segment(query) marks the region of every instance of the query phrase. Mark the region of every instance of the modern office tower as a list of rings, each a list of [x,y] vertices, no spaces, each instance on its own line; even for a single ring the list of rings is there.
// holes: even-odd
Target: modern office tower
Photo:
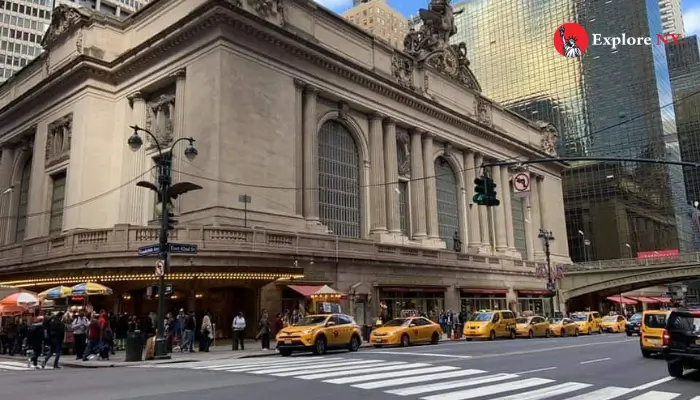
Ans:
[[[457,33],[451,40],[466,43],[472,69],[480,81],[484,94],[531,120],[541,120],[553,123],[560,131],[558,150],[560,156],[627,157],[662,159],[678,159],[679,150],[664,46],[621,46],[614,50],[607,46],[589,46],[581,58],[565,58],[556,51],[553,40],[559,26],[567,22],[578,22],[591,34],[598,33],[607,36],[655,36],[662,31],[658,0],[636,1],[555,0],[534,2],[515,2],[508,0],[468,0],[454,5],[456,11],[463,9],[463,13],[456,16]],[[628,258],[644,251],[692,249],[692,243],[682,169],[663,165],[615,162],[573,162],[564,179],[564,191],[569,248],[572,259],[577,262],[605,259]]]
[[[122,18],[125,18],[144,6],[149,0],[54,0],[56,5],[63,4],[77,6],[81,6],[89,9],[98,11],[101,13],[111,15]]]
[[[675,104],[675,112],[681,159],[688,162],[700,163],[700,54],[697,37],[695,35],[684,38],[677,44],[669,43],[666,47],[669,71]],[[691,217],[691,223],[693,235],[693,242],[696,248],[700,248],[700,215],[698,211],[700,204],[700,171],[696,168],[684,167],[684,177],[688,202],[688,210]]]
[[[396,48],[403,49],[403,41],[408,29],[408,23],[405,17],[387,4],[386,0],[368,0],[360,2],[355,1],[355,6],[342,14],[345,19],[371,33],[378,37],[387,41]]]
[[[0,0],[0,82],[3,82],[28,63],[42,51],[41,40],[50,22],[53,0]]]
[[[661,13],[661,17],[663,33],[671,33],[685,36],[685,31],[683,22],[681,0],[658,0],[659,8]]]

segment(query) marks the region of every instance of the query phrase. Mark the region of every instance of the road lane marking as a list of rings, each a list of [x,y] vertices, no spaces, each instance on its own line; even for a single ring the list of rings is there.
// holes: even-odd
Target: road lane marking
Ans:
[[[570,382],[565,383],[549,387],[503,397],[493,400],[541,400],[584,389],[593,385],[590,384]]]
[[[420,353],[414,352],[392,351],[388,351],[376,350],[374,351],[367,351],[366,353],[386,354],[399,355],[422,356],[445,358],[470,359],[474,356],[464,356],[447,354],[435,353]]]
[[[334,367],[332,371],[338,371],[342,370],[344,371],[360,369],[365,368],[369,366],[373,367],[380,363],[381,366],[394,365],[398,365],[393,362],[385,362],[381,360],[367,360],[362,363],[357,362],[353,365],[347,366],[347,364],[343,364],[338,367]],[[272,376],[284,377],[288,377],[304,375],[311,374],[319,372],[318,370],[327,368],[327,366],[300,366],[301,369],[298,369],[294,371],[277,373],[272,374]]]
[[[270,364],[263,365],[247,364],[244,366],[240,366],[218,367],[212,370],[232,372],[250,372],[260,370],[271,370],[303,367],[313,365],[323,365],[331,363],[336,363],[343,362],[343,359],[330,359],[318,360],[317,358],[316,362],[310,361],[297,362],[281,363],[280,365]]]
[[[629,393],[635,390],[633,389],[624,388],[618,387],[608,387],[591,392],[570,398],[565,400],[610,400]]]
[[[609,358],[604,358],[591,360],[580,362],[581,365],[587,364],[600,362],[604,361],[608,361],[612,359],[608,357]]]
[[[521,351],[517,351],[497,354],[479,355],[475,355],[471,358],[474,359],[493,358],[498,357],[518,355],[533,354],[543,352],[549,352],[557,350],[561,350],[584,347],[600,345],[609,344],[617,344],[625,342],[634,341],[638,341],[638,339],[631,339],[627,340],[621,340],[619,341],[607,342],[589,343],[576,345],[566,346],[554,347],[539,349]]]
[[[249,372],[253,374],[274,374],[287,372],[298,371],[300,367],[299,365],[286,365],[288,366],[268,368],[269,366],[263,368],[257,367],[252,367],[244,372]],[[367,364],[366,360],[353,361],[341,360],[343,361],[331,362],[321,362],[313,364],[313,368],[317,369],[329,368],[346,366],[353,365],[363,364]],[[312,368],[311,366],[304,366],[303,368]]]
[[[386,391],[384,393],[404,396],[417,395],[437,391],[442,391],[456,388],[480,385],[480,384],[503,381],[510,379],[518,378],[518,376],[513,374],[508,374],[502,373],[483,377],[471,378],[469,379],[422,385]]]
[[[671,381],[675,379],[674,377],[665,377],[636,387],[632,390],[638,391],[645,390],[658,385]]]
[[[513,374],[520,375],[527,374],[556,369],[559,367],[548,367],[546,368],[542,368],[530,370],[520,372],[516,372]]]
[[[368,370],[366,368],[362,370],[352,371],[335,371],[309,375],[303,376],[298,377],[298,378],[306,380],[322,379],[329,378],[346,376],[351,375],[360,375],[367,374]],[[421,363],[417,363],[407,364],[403,363],[399,365],[396,365],[373,368],[369,371],[374,373],[378,372],[382,372],[396,370],[400,370],[416,368],[428,367],[432,366],[429,364]]]
[[[263,367],[272,365],[277,366],[306,364],[305,363],[311,364],[318,360],[309,359],[304,360],[280,361],[278,363],[270,362],[266,362],[256,363],[252,361],[246,362],[241,362],[229,361],[223,364],[216,363],[214,364],[204,364],[207,362],[201,362],[200,366],[192,368],[196,370],[200,369],[219,370],[242,368],[246,368],[254,366]],[[326,360],[336,361],[343,360],[340,358],[331,358]],[[170,364],[175,367],[178,364]]]
[[[452,378],[457,378],[472,375],[486,373],[487,371],[475,369],[454,371],[418,377],[408,377],[396,379],[391,379],[373,382],[352,385],[352,387],[364,389],[374,389],[418,383],[434,381]]]
[[[678,393],[673,393],[657,391],[651,391],[646,393],[639,396],[633,398],[628,400],[671,400],[681,395]]]
[[[372,374],[349,377],[345,377],[327,380],[322,381],[325,383],[340,384],[358,383],[359,382],[383,379],[392,378],[396,378],[428,374],[440,372],[451,371],[458,369],[457,367],[443,366],[431,367],[402,371],[389,372],[378,374]]]
[[[476,388],[453,392],[439,394],[420,398],[423,400],[466,400],[496,394],[543,385],[554,382],[555,380],[538,378],[531,378],[523,380],[487,386]]]

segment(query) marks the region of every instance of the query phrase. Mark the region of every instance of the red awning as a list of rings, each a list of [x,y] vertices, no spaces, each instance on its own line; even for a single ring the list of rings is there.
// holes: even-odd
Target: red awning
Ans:
[[[655,298],[647,297],[638,297],[628,296],[629,299],[632,299],[638,301],[642,303],[646,303],[651,304],[659,303],[659,300]]]
[[[434,293],[442,293],[446,292],[446,287],[381,287],[381,291],[392,292],[413,292]]]
[[[607,297],[607,300],[614,302],[623,304],[628,305],[632,305],[637,304],[637,301],[633,300],[620,296],[609,296],[611,297]]]
[[[476,294],[507,294],[509,290],[505,289],[467,289],[463,288],[462,287],[461,292],[465,293]]]
[[[653,297],[653,299],[657,300],[657,302],[665,304],[671,303],[671,299],[666,297]]]
[[[546,295],[550,293],[548,290],[517,290],[518,294],[527,295]]]
[[[288,287],[298,293],[305,297],[310,297],[318,291],[322,286],[316,285],[310,285],[306,286],[302,285],[289,285]]]

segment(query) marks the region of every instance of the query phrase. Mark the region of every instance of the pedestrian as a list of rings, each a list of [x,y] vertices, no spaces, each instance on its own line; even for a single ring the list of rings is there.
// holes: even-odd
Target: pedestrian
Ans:
[[[185,322],[183,335],[184,335],[183,343],[181,346],[181,352],[187,351],[194,352],[194,344],[196,328],[196,320],[195,316],[194,311],[190,311],[188,316],[185,318]]]
[[[102,338],[102,333],[101,326],[96,314],[93,314],[90,323],[88,327],[88,340],[87,345],[83,354],[83,361],[88,361],[89,357],[97,352],[99,352]]]
[[[201,332],[202,335],[200,341],[200,351],[209,352],[209,348],[211,344],[211,340],[213,339],[213,332],[212,325],[209,313],[210,312],[206,310],[202,321]]]
[[[90,321],[86,318],[83,310],[80,310],[73,320],[71,325],[74,335],[74,351],[77,359],[81,359],[85,351],[86,344],[87,338],[87,332]]]
[[[45,333],[43,323],[44,317],[39,315],[28,329],[27,336],[27,351],[30,362],[36,370],[40,367],[37,365],[39,356],[43,353],[43,348],[45,337]]]
[[[246,323],[243,312],[239,312],[237,316],[233,320],[232,324],[233,336],[232,351],[237,351],[240,343],[240,349],[244,351],[244,332],[246,327]]]
[[[50,345],[48,353],[42,363],[41,368],[44,368],[52,356],[54,357],[54,369],[59,369],[59,360],[62,353],[62,349],[65,335],[65,326],[62,320],[62,314],[58,314],[51,317],[47,333],[47,340]]]
[[[115,338],[115,345],[118,350],[125,350],[125,342],[127,337],[127,333],[129,329],[129,318],[126,313],[122,313],[122,315],[118,317],[114,328]]]
[[[256,337],[260,338],[262,346],[262,350],[270,350],[270,322],[268,318],[268,314],[266,310],[263,310],[261,318],[259,322],[259,331]]]

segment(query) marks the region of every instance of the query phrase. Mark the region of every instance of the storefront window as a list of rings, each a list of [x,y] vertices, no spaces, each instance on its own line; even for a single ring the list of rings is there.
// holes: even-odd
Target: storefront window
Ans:
[[[530,295],[526,296],[520,295],[518,299],[518,309],[517,311],[521,314],[525,312],[530,311],[536,315],[545,316],[551,315],[551,303],[548,298],[542,297],[544,296]]]
[[[507,310],[506,295],[490,294],[481,295],[475,294],[463,294],[461,298],[461,311],[465,311],[468,313],[472,313],[481,310]]]
[[[432,320],[436,319],[440,312],[444,310],[444,292],[439,292],[383,290],[380,297],[380,301],[384,301],[387,307],[387,315],[389,319],[401,317],[410,311],[416,311],[419,313],[423,313]]]

